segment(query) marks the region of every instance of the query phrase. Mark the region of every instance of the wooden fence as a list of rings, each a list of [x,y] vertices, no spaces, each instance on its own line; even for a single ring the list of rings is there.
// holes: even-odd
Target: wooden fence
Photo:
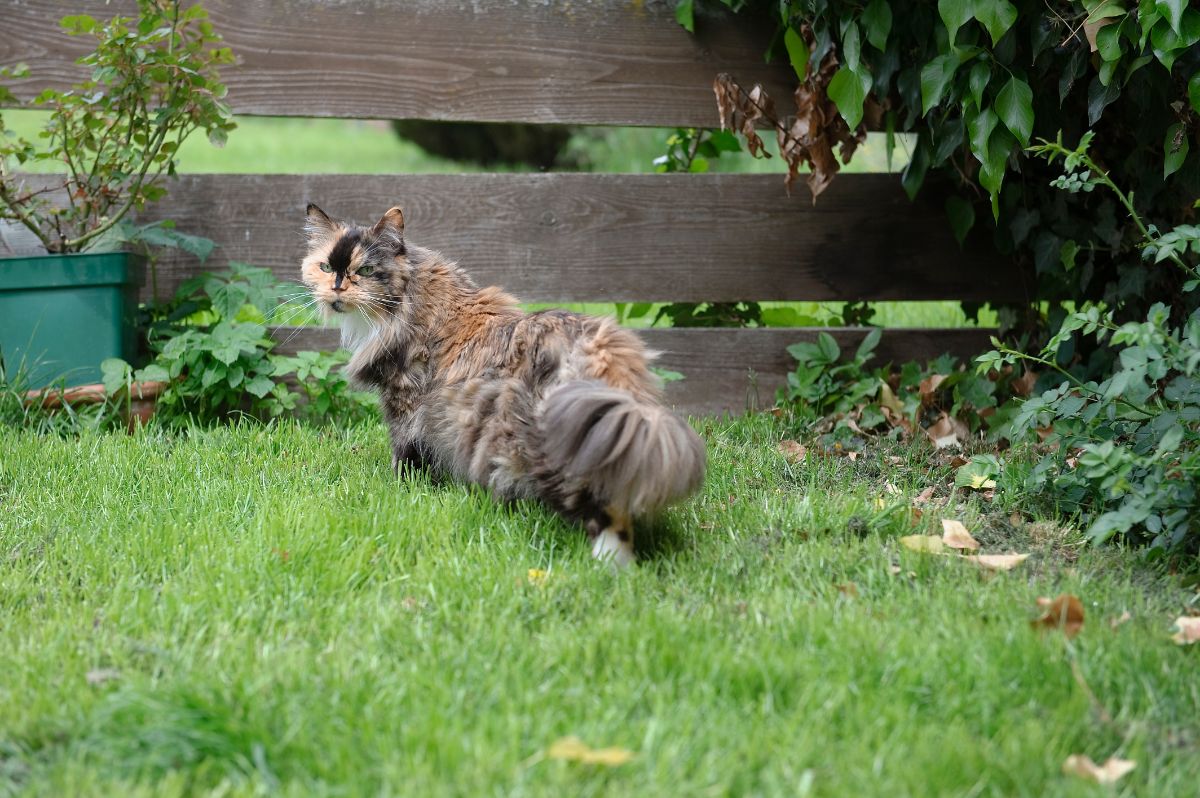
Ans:
[[[175,219],[179,229],[215,239],[222,257],[267,266],[292,281],[304,246],[299,232],[305,203],[311,199],[336,215],[370,221],[392,203],[404,207],[409,238],[455,258],[483,283],[496,283],[527,301],[934,300],[1022,300],[1029,294],[1019,272],[990,253],[960,251],[935,199],[910,203],[894,175],[841,174],[814,207],[804,186],[787,198],[781,175],[697,174],[633,175],[561,174],[365,175],[188,175],[171,185],[169,196],[144,216]],[[205,4],[240,63],[223,71],[233,109],[238,114],[714,127],[718,123],[711,83],[719,70],[765,85],[784,105],[792,79],[789,67],[764,64],[766,26],[720,13],[698,17],[696,37],[677,26],[672,0],[566,2],[317,0],[210,1]],[[769,405],[789,366],[786,345],[816,337],[817,330],[756,329],[734,330],[651,329],[643,335],[663,355],[659,363],[688,377],[669,386],[669,399],[691,413]],[[2,0],[0,64],[28,63],[34,80],[13,87],[19,96],[49,82],[65,86],[79,78],[78,58],[87,42],[60,34],[56,21],[68,9],[53,0]],[[985,347],[987,330],[886,330],[879,351],[880,360],[926,358],[948,351],[966,355]],[[290,349],[336,347],[333,330],[277,330]],[[74,0],[68,11],[104,17],[133,10],[129,1]],[[159,290],[169,290],[199,266],[180,258],[162,265]],[[865,329],[830,330],[848,347],[863,337]]]

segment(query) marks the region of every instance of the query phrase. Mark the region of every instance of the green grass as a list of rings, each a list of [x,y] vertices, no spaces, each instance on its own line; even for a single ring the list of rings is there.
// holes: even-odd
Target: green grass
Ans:
[[[237,117],[238,126],[222,149],[213,147],[202,134],[190,137],[179,152],[179,171],[185,173],[328,173],[365,174],[530,171],[530,167],[485,167],[428,155],[420,147],[395,135],[386,121],[258,117]],[[567,146],[592,172],[637,173],[654,172],[653,160],[664,152],[672,129],[581,127]],[[847,172],[888,172],[883,134],[872,134],[846,167]],[[781,181],[787,167],[776,157],[757,160],[743,154],[710,161],[712,171],[779,173]],[[33,140],[44,124],[48,112],[27,110],[4,110],[4,123],[16,134]],[[892,162],[892,171],[899,171],[908,162],[902,137]],[[32,166],[37,171],[62,171],[50,163]],[[778,153],[773,136],[765,136],[768,152]]]
[[[967,563],[906,551],[897,536],[937,529],[938,513],[930,511],[912,528],[906,506],[922,486],[945,485],[951,469],[925,448],[882,448],[859,457],[787,463],[774,450],[788,423],[763,416],[745,421],[701,421],[712,464],[703,494],[641,533],[641,565],[618,575],[589,560],[582,534],[533,504],[498,506],[477,490],[391,476],[383,429],[375,425],[319,430],[292,425],[63,438],[0,431],[0,794],[55,795],[610,795],[1191,796],[1200,777],[1197,650],[1169,642],[1169,624],[1195,598],[1133,552],[1078,547],[1075,534],[1046,523],[1012,525],[1005,508],[956,494],[944,514],[964,520],[989,551],[1029,551],[1033,555],[1018,571],[988,576]],[[1027,624],[1037,595],[1079,594],[1089,614],[1082,634],[1068,645],[1059,634],[1037,635]],[[565,735],[637,752],[635,760],[616,769],[547,760],[546,748]],[[1139,767],[1113,791],[1059,773],[1072,753],[1133,758]],[[1106,722],[1072,673],[1072,663],[1112,719]],[[542,587],[527,582],[531,567],[550,572]],[[1127,609],[1133,619],[1113,630],[1107,622]]]

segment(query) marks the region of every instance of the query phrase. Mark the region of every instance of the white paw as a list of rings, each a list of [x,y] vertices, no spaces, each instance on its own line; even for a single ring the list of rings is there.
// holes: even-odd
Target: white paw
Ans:
[[[635,559],[632,547],[629,542],[621,540],[615,532],[605,528],[594,540],[592,554],[596,559],[609,562],[617,568],[625,568],[632,564]]]

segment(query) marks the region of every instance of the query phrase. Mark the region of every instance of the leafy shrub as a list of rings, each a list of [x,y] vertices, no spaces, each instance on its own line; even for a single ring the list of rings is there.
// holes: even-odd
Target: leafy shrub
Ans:
[[[164,422],[213,422],[238,412],[265,419],[292,412],[315,422],[334,418],[345,421],[370,415],[375,400],[368,394],[350,390],[345,377],[334,367],[346,361],[346,353],[301,352],[292,357],[274,354],[275,343],[268,334],[263,308],[270,310],[277,306],[281,289],[270,270],[234,263],[229,274],[204,273],[182,284],[171,302],[148,309],[148,343],[154,355],[152,362],[139,370],[116,358],[103,363],[106,390],[116,396],[133,381],[163,381],[168,384],[158,400],[157,413]]]
[[[1016,258],[1038,276],[1030,296],[1054,300],[1047,313],[1035,305],[1003,309],[1001,326],[1028,335],[1049,336],[1077,300],[1103,301],[1136,319],[1158,300],[1189,310],[1199,302],[1195,294],[1181,294],[1181,275],[1142,267],[1137,237],[1122,227],[1123,209],[1107,191],[1065,194],[1048,187],[1054,171],[1023,151],[1033,139],[1061,132],[1070,143],[1094,128],[1093,154],[1115,181],[1137,195],[1148,223],[1167,229],[1187,221],[1192,198],[1200,194],[1200,162],[1191,144],[1200,116],[1200,10],[1177,1],[1131,3],[1125,0],[1041,3],[1030,0],[941,0],[937,3],[833,0],[786,0],[776,3],[721,0],[736,11],[751,6],[769,9],[777,29],[769,56],[789,60],[797,78],[794,111],[778,108],[756,87],[742,87],[733,75],[717,77],[718,103],[726,125],[742,133],[755,151],[756,125],[773,125],[792,179],[807,164],[814,195],[824,189],[868,128],[885,131],[890,149],[901,131],[912,133],[911,159],[900,180],[912,196],[933,176],[953,191],[946,204],[949,221],[961,241],[975,225],[989,227],[997,249]],[[678,1],[679,20],[694,28],[693,0]],[[1076,336],[1076,347],[1095,346]],[[841,142],[841,160],[832,150]]]
[[[856,436],[855,449],[870,436],[891,435],[926,439],[937,445],[962,444],[972,437],[979,439],[1010,417],[1014,406],[1001,407],[1007,400],[1027,390],[1028,378],[1018,377],[1013,369],[980,374],[946,354],[923,365],[913,361],[896,368],[888,364],[868,368],[883,331],[872,329],[852,355],[846,358],[833,336],[820,332],[815,343],[798,343],[787,348],[797,363],[778,395],[778,404],[813,423],[816,429],[829,429],[845,448],[851,435]]]
[[[1088,302],[1069,315],[1039,354],[1027,354],[994,341],[998,348],[977,360],[980,372],[1023,362],[1044,370],[1055,385],[1021,403],[1000,433],[1013,441],[1035,441],[1034,432],[1040,430],[1050,448],[1029,472],[1006,486],[1031,495],[1048,496],[1061,506],[1084,517],[1090,538],[1100,542],[1119,534],[1149,539],[1156,548],[1200,550],[1200,524],[1197,520],[1197,481],[1200,469],[1200,314],[1194,311],[1182,318],[1163,302],[1152,305],[1141,320],[1119,321],[1119,308]],[[1181,290],[1191,295],[1200,283],[1194,262],[1200,253],[1200,229],[1189,224],[1164,233],[1140,219],[1129,196],[1120,190],[1088,152],[1090,133],[1072,150],[1055,141],[1032,148],[1050,163],[1062,157],[1064,174],[1053,183],[1067,192],[1090,192],[1099,187],[1110,191],[1127,210],[1140,235],[1143,258],[1155,268],[1176,271],[1185,281]],[[1111,365],[1098,378],[1072,355],[1071,341],[1081,334],[1110,352]]]
[[[216,67],[234,62],[230,49],[216,46],[220,41],[200,4],[183,9],[179,0],[139,0],[137,18],[116,16],[104,24],[87,15],[68,15],[60,21],[66,34],[95,38],[95,49],[77,62],[90,70],[90,77],[68,90],[45,89],[31,103],[50,110],[49,119],[37,143],[9,135],[0,136],[0,217],[23,224],[50,252],[75,252],[91,245],[132,211],[164,196],[163,177],[175,174],[177,148],[195,131],[204,130],[215,144],[223,143],[228,132],[234,128]],[[67,174],[61,183],[31,188],[4,167],[11,163],[53,162]],[[0,71],[0,77],[26,77],[28,70],[23,65]],[[17,102],[11,91],[0,85],[0,104]],[[60,193],[66,198],[66,205],[55,202]],[[6,132],[0,116],[0,133]]]

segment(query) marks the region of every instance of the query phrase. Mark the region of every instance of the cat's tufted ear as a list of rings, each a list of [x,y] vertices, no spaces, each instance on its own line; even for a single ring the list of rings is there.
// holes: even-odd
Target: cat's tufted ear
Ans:
[[[327,239],[337,231],[337,224],[315,204],[310,202],[306,208],[305,232],[311,244]]]
[[[395,206],[390,208],[373,228],[373,233],[377,235],[388,232],[402,239],[404,226],[404,219],[401,207]]]

